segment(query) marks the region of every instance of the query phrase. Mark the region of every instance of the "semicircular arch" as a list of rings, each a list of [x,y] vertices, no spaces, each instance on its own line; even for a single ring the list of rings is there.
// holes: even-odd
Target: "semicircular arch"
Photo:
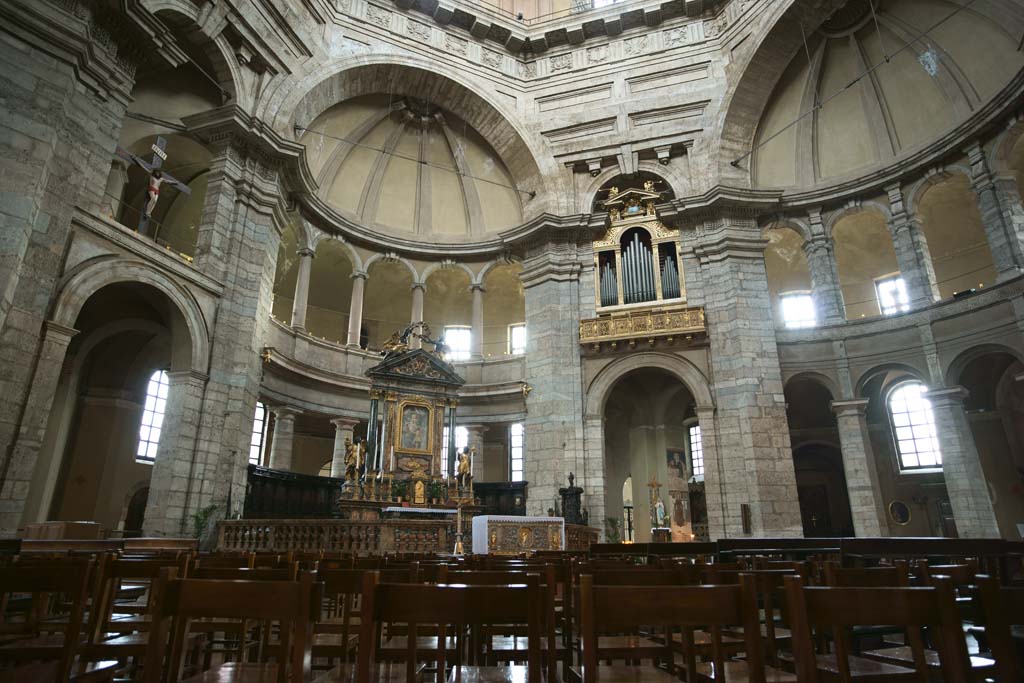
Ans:
[[[690,391],[699,407],[709,407],[714,405],[709,383],[703,373],[691,362],[679,356],[656,352],[641,352],[615,360],[596,375],[587,387],[586,406],[586,417],[601,417],[608,396],[617,382],[628,373],[641,369],[660,369],[679,379]]]

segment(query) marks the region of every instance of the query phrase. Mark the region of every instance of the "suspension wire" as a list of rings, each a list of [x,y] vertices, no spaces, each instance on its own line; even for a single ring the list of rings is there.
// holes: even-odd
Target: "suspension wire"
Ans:
[[[885,62],[889,63],[891,59],[885,44],[878,19],[875,9],[875,4],[874,0],[869,0],[868,3],[872,16],[876,31],[884,57]]]
[[[873,65],[840,89],[815,105],[778,131],[754,146],[747,152],[730,163],[734,167],[739,167],[739,163],[751,157],[757,151],[813,113],[820,109],[826,104],[839,96],[863,79],[919,41],[963,11],[974,5],[978,0],[970,0],[965,4],[960,6],[948,15],[929,28],[915,35],[897,50],[880,62]]]
[[[178,132],[187,133],[189,132],[186,126],[180,122],[175,122],[139,112],[133,112],[129,111],[124,114],[128,118],[148,123],[157,124],[169,128]]]
[[[449,172],[456,175],[497,186],[507,188],[532,198],[537,194],[533,191],[521,190],[515,186],[459,171],[443,165],[401,153],[395,150],[389,150],[385,147],[377,147],[342,137],[328,134],[324,132],[295,125],[296,131],[313,133],[331,139],[346,143],[358,147],[404,159],[423,165]]]

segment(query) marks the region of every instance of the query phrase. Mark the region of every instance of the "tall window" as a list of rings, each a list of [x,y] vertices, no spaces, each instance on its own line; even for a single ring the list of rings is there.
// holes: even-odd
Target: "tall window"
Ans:
[[[526,327],[525,323],[516,323],[508,326],[508,355],[520,355],[526,352]]]
[[[889,315],[910,311],[909,300],[904,279],[898,275],[878,279],[875,282],[876,292],[880,309],[883,315]]]
[[[150,463],[154,462],[158,448],[166,406],[169,385],[167,372],[159,369],[152,374],[148,383],[144,409],[139,431],[139,439],[136,456],[136,462]]]
[[[445,326],[444,331],[444,343],[448,346],[447,360],[452,361],[469,360],[471,352],[471,345],[472,335],[471,328],[467,326],[456,326]]]
[[[446,425],[443,430],[442,441],[442,472],[444,477],[447,477],[449,462],[449,452],[448,447],[449,429]],[[463,426],[456,426],[455,441],[456,452],[460,451],[468,446],[468,429]]]
[[[912,381],[899,384],[890,394],[888,403],[900,464],[901,470],[912,470],[933,469],[941,467],[942,461],[935,423],[930,401],[924,397],[927,388],[919,382]]]
[[[701,429],[699,424],[689,426],[689,439],[691,466],[693,479],[697,481],[703,481],[705,472],[702,446]]]
[[[249,456],[249,464],[260,465],[267,423],[266,416],[267,411],[265,405],[260,402],[257,402],[255,411],[254,422],[251,436]]]
[[[509,431],[510,457],[510,478],[512,482],[519,482],[523,481],[524,464],[524,426],[522,423],[513,423],[510,427]]]
[[[801,328],[812,327],[816,325],[816,315],[814,303],[812,296],[805,292],[793,292],[780,295],[783,320],[786,328]]]

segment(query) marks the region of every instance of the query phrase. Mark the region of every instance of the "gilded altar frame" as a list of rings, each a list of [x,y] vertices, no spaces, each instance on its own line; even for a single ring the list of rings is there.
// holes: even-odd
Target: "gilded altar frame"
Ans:
[[[427,455],[432,455],[434,450],[434,435],[435,407],[428,399],[410,398],[404,398],[398,401],[396,427],[393,444],[396,454]],[[406,407],[420,407],[427,410],[425,447],[421,449],[406,448],[402,444],[402,438],[404,434],[406,411]]]

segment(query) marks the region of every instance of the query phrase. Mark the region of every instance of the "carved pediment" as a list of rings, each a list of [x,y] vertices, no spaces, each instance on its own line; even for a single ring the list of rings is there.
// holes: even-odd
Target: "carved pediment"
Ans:
[[[434,354],[422,349],[414,349],[390,357],[367,371],[367,376],[375,379],[410,380],[456,387],[462,386],[466,381],[457,374],[452,366]]]

